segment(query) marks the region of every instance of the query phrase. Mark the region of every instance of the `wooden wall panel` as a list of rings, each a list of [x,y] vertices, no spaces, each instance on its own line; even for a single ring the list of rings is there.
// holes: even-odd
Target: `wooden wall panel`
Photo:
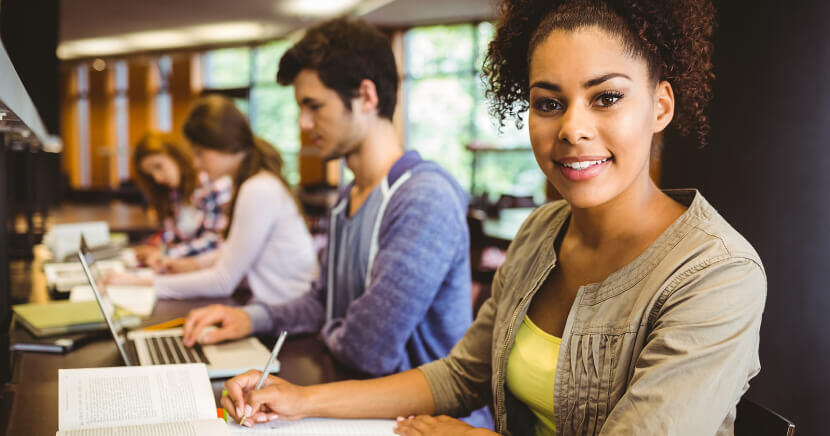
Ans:
[[[183,140],[182,127],[192,104],[198,98],[200,90],[194,87],[193,75],[198,73],[195,69],[193,59],[194,54],[179,54],[172,57],[172,71],[169,81],[169,87],[172,103],[172,134]]]
[[[154,90],[151,85],[151,59],[142,58],[129,61],[129,72],[128,93],[129,111],[128,118],[129,132],[128,137],[130,156],[134,147],[143,135],[153,128],[153,117]],[[133,177],[132,159],[130,157],[130,177]]]
[[[79,124],[77,98],[78,98],[77,75],[75,67],[66,67],[61,70],[60,77],[60,120],[61,130],[60,134],[63,145],[62,160],[62,170],[67,174],[70,186],[77,189],[82,181],[80,175]]]
[[[709,114],[712,128],[708,146],[700,150],[692,139],[667,139],[663,155],[662,180],[665,187],[697,187],[716,208],[756,248],[765,266],[767,281],[766,304],[761,327],[760,345],[761,373],[750,382],[748,397],[796,422],[796,434],[811,435],[827,434],[830,393],[830,335],[826,333],[830,308],[830,269],[828,263],[830,204],[826,199],[830,186],[830,114],[824,96],[830,97],[830,35],[826,24],[830,18],[830,3],[823,0],[804,0],[794,4],[783,2],[754,2],[750,8],[745,2],[719,1],[714,63],[716,75]]]
[[[117,176],[111,163],[114,159],[115,145],[115,127],[114,108],[112,96],[112,71],[109,67],[101,71],[89,70],[90,132],[90,152],[91,184],[93,188],[105,188],[110,187],[112,183],[117,183]]]

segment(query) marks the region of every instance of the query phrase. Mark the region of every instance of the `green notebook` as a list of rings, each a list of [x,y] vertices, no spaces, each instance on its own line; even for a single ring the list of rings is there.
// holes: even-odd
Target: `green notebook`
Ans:
[[[13,310],[19,322],[36,337],[40,337],[105,329],[107,327],[97,301],[70,302],[66,300],[39,304],[23,304],[13,306]],[[131,315],[127,312],[117,308],[114,317],[121,326],[128,327],[136,327],[140,322],[140,318]]]

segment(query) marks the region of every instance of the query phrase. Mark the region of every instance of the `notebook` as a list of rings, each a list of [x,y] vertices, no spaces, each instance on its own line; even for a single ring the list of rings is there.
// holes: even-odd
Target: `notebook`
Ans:
[[[158,366],[67,369],[59,369],[59,425],[55,436],[110,436],[115,435],[144,436],[189,434],[204,436],[229,436],[229,430],[224,421],[217,418],[213,393],[205,364],[183,364]]]
[[[14,305],[12,308],[17,321],[36,337],[42,337],[106,329],[107,327],[98,304],[94,301],[75,302],[65,301],[56,301],[47,303]],[[130,314],[122,309],[117,309],[115,313],[115,318],[120,325],[126,327],[137,327],[141,321],[139,317]]]

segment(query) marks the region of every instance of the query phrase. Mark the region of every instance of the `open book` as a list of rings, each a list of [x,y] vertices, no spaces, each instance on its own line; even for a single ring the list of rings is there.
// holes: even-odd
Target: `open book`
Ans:
[[[252,428],[242,427],[234,422],[227,423],[217,418],[213,393],[205,364],[182,364],[133,367],[70,369],[59,369],[59,430],[55,436],[153,436],[176,435],[197,436],[264,435],[319,436],[328,435],[393,436],[394,420],[356,419],[331,419],[313,418],[296,421],[275,421],[265,424],[257,424]]]
[[[96,436],[100,435],[159,436],[163,435],[228,436],[230,431],[224,421],[217,418],[213,392],[204,364],[76,369],[59,369],[59,429],[55,436]]]

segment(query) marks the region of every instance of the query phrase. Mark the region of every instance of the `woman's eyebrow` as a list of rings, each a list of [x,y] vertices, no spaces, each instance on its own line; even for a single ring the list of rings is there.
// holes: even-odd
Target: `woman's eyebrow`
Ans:
[[[622,73],[608,73],[584,82],[583,87],[587,89],[593,87],[613,78],[621,77],[630,80],[630,77]],[[529,88],[533,88],[536,87],[552,91],[560,92],[562,88],[558,84],[546,81],[537,81],[532,83]]]
[[[586,81],[582,86],[587,89],[602,83],[606,81],[617,77],[621,77],[629,80],[630,82],[631,78],[625,74],[619,73],[608,73],[590,80]]]

